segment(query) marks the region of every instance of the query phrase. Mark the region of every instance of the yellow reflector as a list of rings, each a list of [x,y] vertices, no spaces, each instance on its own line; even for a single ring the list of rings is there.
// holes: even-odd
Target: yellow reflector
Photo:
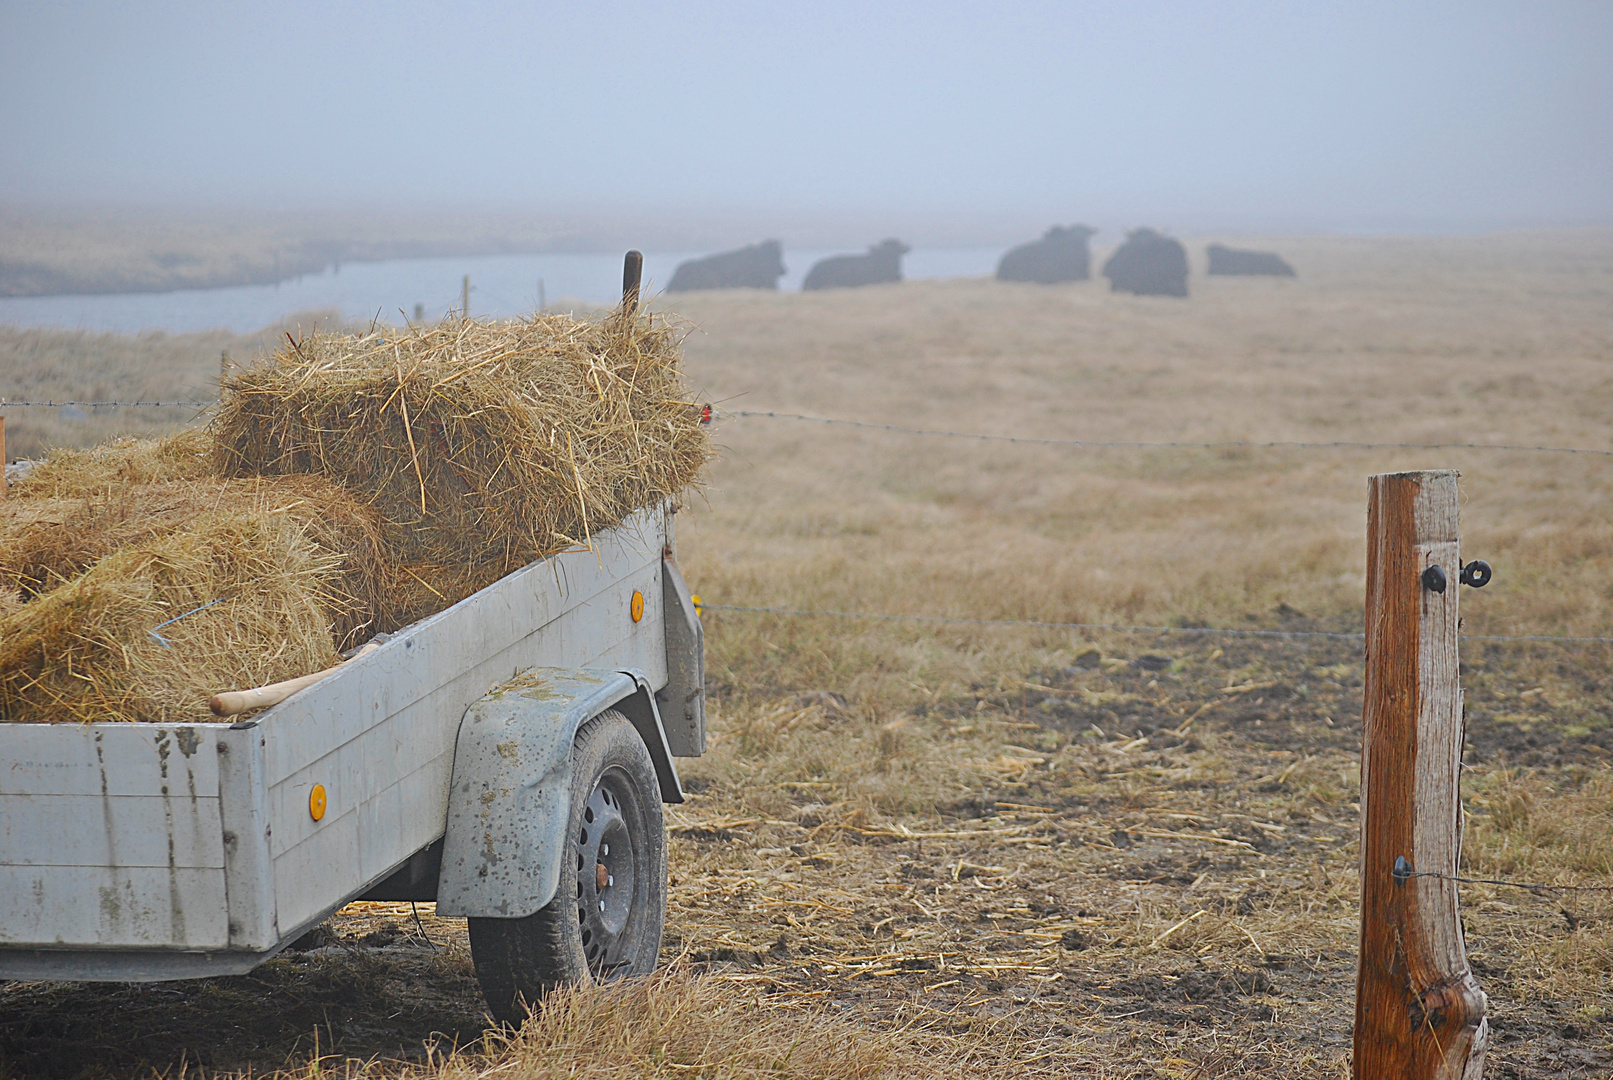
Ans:
[[[641,592],[635,591],[632,595],[630,607],[631,618],[634,623],[640,622],[643,616],[644,604],[644,599]]]
[[[327,807],[327,797],[325,788],[319,784],[315,784],[311,790],[309,798],[309,809],[312,819],[319,822],[325,815]]]

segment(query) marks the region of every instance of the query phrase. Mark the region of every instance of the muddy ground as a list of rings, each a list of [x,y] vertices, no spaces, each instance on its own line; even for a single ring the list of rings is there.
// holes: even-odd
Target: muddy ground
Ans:
[[[835,778],[806,776],[778,784],[788,811],[759,815],[747,795],[692,764],[689,803],[671,810],[673,887],[663,959],[781,1009],[827,1010],[937,1041],[974,1043],[976,1060],[1031,1074],[1336,1076],[1347,1067],[1354,977],[1361,646],[1351,639],[1203,639],[1172,637],[1087,652],[1062,669],[1027,673],[1021,686],[938,703],[882,724],[875,752],[900,761],[905,740],[956,740],[960,755],[990,745],[976,784],[938,793],[933,814],[886,819],[837,796]],[[390,903],[349,907],[313,940],[245,977],[145,986],[14,984],[0,987],[0,1077],[146,1076],[295,1066],[319,1055],[423,1061],[429,1052],[479,1040],[485,1022],[461,923]],[[1463,890],[1469,954],[1491,1004],[1490,1077],[1603,1077],[1613,1074],[1613,997],[1605,964],[1612,904],[1594,894],[1542,894],[1484,886]],[[1466,669],[1470,821],[1489,813],[1485,784],[1502,775],[1544,792],[1571,790],[1613,767],[1613,727],[1585,658],[1477,649]],[[827,689],[779,701],[781,724],[832,731],[852,707]]]

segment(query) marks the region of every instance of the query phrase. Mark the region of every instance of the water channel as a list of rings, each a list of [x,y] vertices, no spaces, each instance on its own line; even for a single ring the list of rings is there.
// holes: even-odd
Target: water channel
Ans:
[[[350,263],[273,285],[242,286],[155,293],[0,298],[0,323],[133,333],[156,331],[180,333],[221,328],[250,334],[298,312],[336,309],[347,319],[373,319],[401,325],[419,307],[423,318],[435,319],[460,306],[463,276],[471,277],[470,310],[474,317],[512,317],[537,310],[540,294],[549,307],[610,304],[620,295],[622,253],[565,254],[405,259]],[[999,248],[917,248],[904,257],[904,277],[926,279],[991,275],[1003,250]],[[644,270],[648,292],[661,290],[680,261],[700,253],[646,252]],[[820,258],[837,252],[786,248],[782,290],[797,290],[808,269]]]

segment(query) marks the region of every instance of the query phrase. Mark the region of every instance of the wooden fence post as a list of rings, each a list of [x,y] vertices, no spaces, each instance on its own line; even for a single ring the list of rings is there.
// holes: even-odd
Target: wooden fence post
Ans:
[[[5,499],[7,492],[7,481],[5,469],[6,463],[5,417],[0,413],[0,499]]]
[[[624,257],[623,288],[621,306],[624,313],[629,317],[634,314],[639,304],[642,274],[643,256],[638,250],[629,250]]]
[[[1463,722],[1458,662],[1458,606],[1460,559],[1456,471],[1426,471],[1372,476],[1369,481],[1365,679],[1363,720],[1361,878],[1362,902],[1353,1068],[1355,1080],[1479,1080],[1487,1039],[1486,1000],[1467,964],[1455,882],[1418,873],[1456,875],[1460,845],[1459,775]]]

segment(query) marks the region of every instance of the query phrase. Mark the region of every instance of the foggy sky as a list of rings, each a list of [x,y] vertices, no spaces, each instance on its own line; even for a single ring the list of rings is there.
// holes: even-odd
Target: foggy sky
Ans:
[[[1613,3],[1428,4],[982,3],[609,4],[25,3],[0,1],[0,199],[256,206],[500,205],[540,212],[628,207],[719,218],[891,217],[908,223],[1077,221],[1256,231],[1476,229],[1519,225],[1613,223]]]

